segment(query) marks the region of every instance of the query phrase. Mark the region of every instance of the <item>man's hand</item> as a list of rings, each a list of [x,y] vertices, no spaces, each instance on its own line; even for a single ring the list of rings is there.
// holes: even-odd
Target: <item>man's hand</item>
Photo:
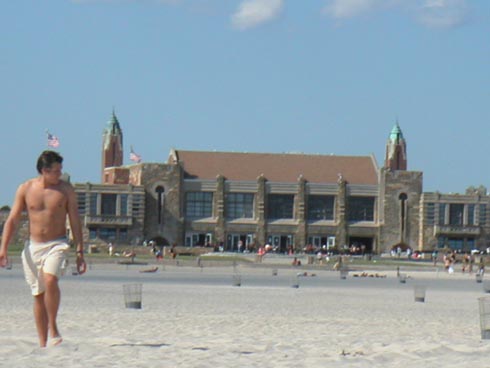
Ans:
[[[2,268],[7,266],[8,264],[8,259],[7,254],[6,254],[2,252],[0,252],[0,267],[2,267]]]
[[[80,275],[86,272],[86,264],[84,259],[83,254],[77,254],[76,265],[77,263],[77,270]]]

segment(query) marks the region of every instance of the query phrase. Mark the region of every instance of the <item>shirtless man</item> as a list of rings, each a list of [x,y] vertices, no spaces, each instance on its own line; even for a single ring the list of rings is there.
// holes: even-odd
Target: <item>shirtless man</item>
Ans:
[[[66,219],[68,215],[76,249],[76,261],[78,273],[83,274],[86,270],[86,266],[83,256],[83,242],[81,225],[78,213],[76,195],[72,186],[68,183],[61,180],[63,158],[57,153],[53,151],[45,151],[38,157],[37,168],[39,176],[29,180],[19,186],[16,193],[14,202],[4,228],[0,250],[0,266],[5,267],[8,263],[7,252],[9,244],[18,226],[23,211],[28,211],[30,240],[22,253],[22,258],[25,276],[34,297],[34,315],[41,348],[47,346],[49,331],[50,345],[58,345],[62,340],[57,325],[56,320],[60,302],[60,290],[58,284],[62,266],[69,250],[66,225]]]

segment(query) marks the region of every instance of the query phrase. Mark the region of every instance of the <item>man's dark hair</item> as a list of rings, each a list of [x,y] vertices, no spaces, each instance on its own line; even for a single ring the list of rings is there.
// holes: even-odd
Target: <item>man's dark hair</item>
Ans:
[[[63,160],[63,157],[55,151],[46,150],[41,153],[41,154],[38,159],[37,164],[37,170],[40,175],[42,173],[42,169],[47,169],[51,168],[54,163],[57,163],[62,164]]]

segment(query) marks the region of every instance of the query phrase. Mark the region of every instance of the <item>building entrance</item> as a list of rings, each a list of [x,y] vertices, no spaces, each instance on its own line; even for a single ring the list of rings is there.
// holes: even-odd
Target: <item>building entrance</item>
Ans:
[[[277,235],[273,234],[268,236],[268,242],[272,247],[274,252],[279,253],[287,253],[289,249],[294,247],[294,236],[292,235]]]
[[[308,237],[308,244],[313,246],[314,250],[318,250],[320,249],[329,251],[335,247],[335,236],[312,236]]]
[[[227,239],[226,247],[226,251],[235,252],[241,252],[250,251],[250,248],[253,242],[253,234],[228,234]]]
[[[355,254],[359,254],[372,253],[373,251],[373,238],[367,237],[350,237],[349,240],[349,249],[350,253]]]
[[[200,246],[211,246],[212,242],[212,234],[210,233],[187,233],[186,235],[185,242],[185,246],[189,247]]]

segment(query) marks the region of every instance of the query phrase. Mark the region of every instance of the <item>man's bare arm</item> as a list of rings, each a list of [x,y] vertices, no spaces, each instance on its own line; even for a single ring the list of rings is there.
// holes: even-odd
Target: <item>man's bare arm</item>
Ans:
[[[76,198],[76,194],[72,186],[70,184],[67,190],[67,210],[69,218],[70,224],[71,229],[74,241],[76,245],[76,251],[83,251],[84,249],[82,232],[81,223],[78,211],[78,207]]]
[[[7,255],[8,247],[14,235],[20,221],[22,214],[26,207],[25,204],[25,196],[26,188],[28,184],[24,182],[17,190],[13,204],[8,217],[5,223],[2,236],[2,240],[0,248],[0,266],[3,267],[7,264]]]
[[[67,210],[71,229],[76,248],[77,262],[77,269],[80,274],[83,274],[86,270],[86,266],[83,255],[84,249],[82,230],[80,218],[78,211],[78,208],[76,194],[72,186],[69,183],[67,186]]]

